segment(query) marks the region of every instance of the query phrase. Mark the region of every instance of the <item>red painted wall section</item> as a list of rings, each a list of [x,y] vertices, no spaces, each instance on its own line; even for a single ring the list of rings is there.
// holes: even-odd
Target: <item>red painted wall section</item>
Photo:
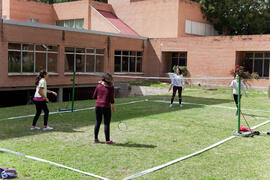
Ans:
[[[99,10],[97,11],[110,22],[119,30],[121,34],[125,34],[137,36],[139,35],[132,29],[127,25],[124,22],[111,12],[107,11]]]

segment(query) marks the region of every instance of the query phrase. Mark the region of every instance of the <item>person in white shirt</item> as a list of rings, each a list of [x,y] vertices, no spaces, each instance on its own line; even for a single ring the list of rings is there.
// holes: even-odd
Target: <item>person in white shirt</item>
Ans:
[[[239,84],[238,80],[239,76],[237,74],[234,79],[231,83],[230,86],[231,87],[233,88],[233,95],[236,106],[238,109],[238,84]],[[240,99],[242,95],[242,88],[244,92],[246,97],[249,97],[247,96],[246,87],[242,81],[241,79],[241,86]],[[236,111],[236,116],[238,113],[238,111]]]
[[[47,88],[46,79],[48,78],[48,74],[45,70],[41,70],[38,77],[36,79],[36,83],[35,81],[36,87],[36,91],[33,100],[36,107],[36,112],[32,125],[30,129],[33,130],[39,130],[40,128],[36,126],[36,124],[38,120],[42,110],[44,111],[44,125],[43,129],[44,131],[48,130],[52,130],[53,128],[48,126],[47,124],[48,122],[49,111],[46,103],[50,102],[49,101],[49,99],[47,97],[47,93],[51,93],[56,96],[57,96],[57,93],[53,91],[47,90]]]
[[[180,68],[177,68],[176,70],[176,74],[174,74],[173,78],[171,80],[171,84],[169,90],[170,91],[173,86],[173,94],[172,94],[170,107],[172,107],[175,96],[177,91],[178,91],[179,105],[181,108],[182,106],[182,91],[185,83],[183,77],[182,72]]]

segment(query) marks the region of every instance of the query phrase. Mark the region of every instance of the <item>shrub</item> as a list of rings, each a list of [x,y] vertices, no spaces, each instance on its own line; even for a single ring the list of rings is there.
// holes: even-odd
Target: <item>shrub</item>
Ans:
[[[247,71],[245,71],[245,68],[243,66],[237,65],[236,68],[231,70],[231,74],[235,77],[237,75],[238,75],[243,79],[259,79],[259,77],[258,73],[254,72],[251,74]]]

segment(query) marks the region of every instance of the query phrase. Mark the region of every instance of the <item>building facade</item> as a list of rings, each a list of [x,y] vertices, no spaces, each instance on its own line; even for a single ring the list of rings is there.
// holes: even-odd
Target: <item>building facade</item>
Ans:
[[[0,24],[1,31],[0,60],[0,94],[2,101],[1,106],[13,104],[15,100],[22,99],[19,104],[24,104],[29,101],[34,89],[34,80],[40,69],[46,69],[49,73],[48,86],[59,92],[59,101],[68,100],[72,84],[71,80],[73,71],[77,71],[76,87],[82,89],[82,94],[89,94],[95,86],[100,77],[89,75],[82,75],[82,73],[90,73],[109,72],[116,75],[143,76],[167,76],[174,65],[187,66],[190,78],[209,77],[231,77],[230,71],[238,64],[243,64],[243,60],[249,63],[251,72],[257,72],[260,76],[259,80],[249,82],[251,87],[266,88],[270,83],[269,77],[270,45],[270,35],[238,36],[218,36],[211,24],[204,19],[198,3],[186,0],[109,0],[108,4],[87,0],[53,4],[48,4],[26,0],[0,0],[2,20]],[[120,78],[115,81],[124,81]]]

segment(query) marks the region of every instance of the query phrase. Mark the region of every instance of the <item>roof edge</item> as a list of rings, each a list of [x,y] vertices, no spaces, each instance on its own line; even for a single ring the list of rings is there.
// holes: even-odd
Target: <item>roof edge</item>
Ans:
[[[28,27],[39,28],[49,29],[66,31],[75,32],[86,33],[90,34],[101,35],[110,36],[127,38],[144,40],[148,40],[148,38],[146,37],[129,35],[125,34],[110,33],[108,32],[99,31],[80,29],[68,28],[54,25],[40,24],[36,23],[24,22],[19,21],[9,20],[2,19],[3,23],[4,24],[15,25]]]

